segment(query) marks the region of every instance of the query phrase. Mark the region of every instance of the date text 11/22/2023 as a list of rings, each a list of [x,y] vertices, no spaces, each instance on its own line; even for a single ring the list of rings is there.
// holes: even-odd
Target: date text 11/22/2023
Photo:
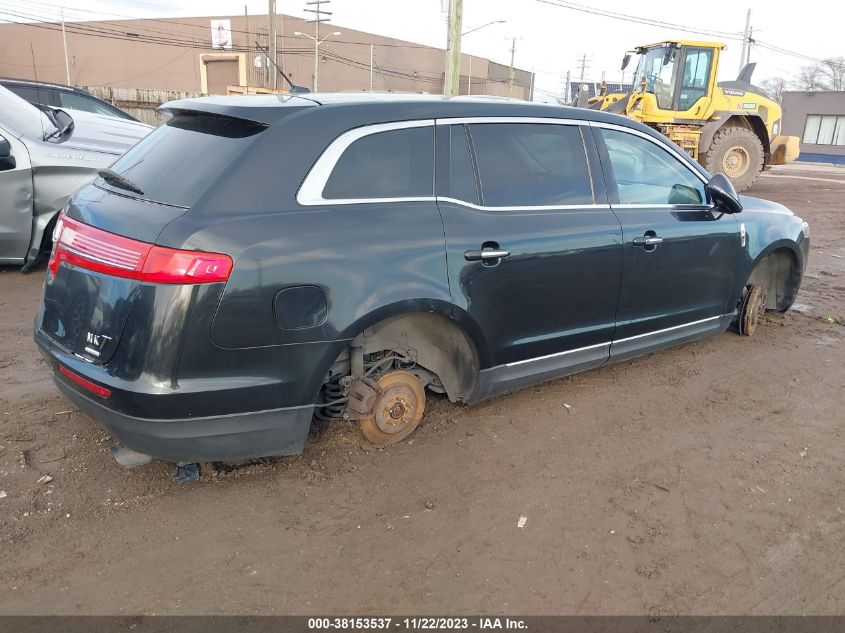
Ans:
[[[526,623],[523,619],[502,617],[480,617],[476,618],[458,617],[427,617],[420,616],[400,618],[380,617],[351,617],[309,618],[307,625],[309,630],[468,630],[476,629],[483,630],[522,630],[528,628]]]

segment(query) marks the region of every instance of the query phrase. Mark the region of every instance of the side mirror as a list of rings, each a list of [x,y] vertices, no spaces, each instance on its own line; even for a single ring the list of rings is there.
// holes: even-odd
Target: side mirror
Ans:
[[[54,114],[59,132],[60,141],[64,141],[72,135],[75,126],[73,118],[66,112],[60,109],[54,109]]]
[[[0,138],[0,171],[5,171],[13,169],[16,167],[16,161],[15,157],[11,155],[11,147],[9,142],[5,138]]]
[[[620,71],[621,70],[625,70],[628,66],[630,62],[631,58],[631,54],[630,53],[626,53],[623,58]]]
[[[738,195],[729,179],[723,173],[717,173],[705,184],[705,190],[717,209],[725,213],[733,214],[741,212],[743,208]]]

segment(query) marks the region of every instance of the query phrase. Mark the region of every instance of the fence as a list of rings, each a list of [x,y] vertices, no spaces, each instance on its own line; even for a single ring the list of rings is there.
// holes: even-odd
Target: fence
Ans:
[[[155,126],[160,126],[165,120],[155,112],[157,107],[168,101],[185,98],[202,96],[201,93],[149,89],[113,88],[106,86],[85,87],[93,95],[114,105],[143,122]]]

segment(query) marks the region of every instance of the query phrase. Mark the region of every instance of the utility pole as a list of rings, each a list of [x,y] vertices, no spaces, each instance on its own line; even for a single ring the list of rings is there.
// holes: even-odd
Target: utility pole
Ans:
[[[579,60],[580,72],[579,76],[580,80],[584,80],[586,71],[589,67],[587,55],[583,54]]]
[[[457,96],[459,91],[461,42],[462,26],[463,0],[449,0],[448,28],[445,72],[444,77],[444,96]]]
[[[509,72],[508,89],[508,97],[511,97],[514,81],[514,77],[515,73],[514,66],[515,55],[516,41],[516,37],[513,37],[512,40],[511,55]]]
[[[565,96],[565,100],[568,105],[571,99],[570,91],[571,87],[571,72],[567,69],[565,76],[565,90],[564,92]]]
[[[63,40],[65,62],[66,72],[66,84],[70,86],[69,62],[67,46],[67,41],[65,27],[65,23],[63,15],[63,8],[61,8],[61,21]]]
[[[314,41],[314,72],[313,91],[318,92],[319,72],[319,63],[320,23],[331,20],[332,12],[322,10],[321,5],[329,4],[331,0],[306,0],[306,7],[305,11],[311,13],[316,14],[314,18],[306,20],[306,22],[314,22],[315,26]],[[306,8],[314,5],[315,8]]]
[[[373,73],[374,65],[374,45],[370,43],[370,71],[369,78],[370,80],[369,91],[373,93],[374,83],[374,71]]]
[[[271,59],[275,63],[277,59],[277,45],[276,22],[276,0],[269,0],[268,12],[269,28],[269,51]],[[271,71],[269,76],[270,80],[270,88],[275,91],[278,86],[277,81],[278,73]]]
[[[750,60],[752,45],[754,43],[753,36],[753,26],[749,26],[748,43],[746,51],[746,56],[745,63],[746,65],[750,63]]]
[[[751,19],[751,10],[749,7],[747,14],[745,28],[743,32],[743,41],[741,54],[739,71],[741,72],[746,63],[745,61],[750,45],[750,33],[751,27],[750,23]]]
[[[249,94],[250,76],[252,72],[253,64],[251,57],[251,37],[250,33],[248,7],[247,4],[244,4],[244,14],[246,26],[247,38],[247,67],[245,75],[246,85],[246,93]]]

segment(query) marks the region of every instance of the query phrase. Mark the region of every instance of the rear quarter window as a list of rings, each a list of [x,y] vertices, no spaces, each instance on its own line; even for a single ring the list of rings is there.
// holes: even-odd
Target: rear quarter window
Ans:
[[[373,199],[419,197],[433,196],[434,170],[434,126],[425,126],[379,132],[365,136],[351,143],[338,160],[323,189],[323,198],[327,200],[350,199]]]
[[[122,189],[113,188],[100,178],[97,185],[124,195],[181,207],[190,207],[218,181],[252,143],[255,137],[268,127],[264,124],[237,118],[202,113],[176,114],[162,126],[147,136],[120,158],[111,169],[135,183],[145,193],[137,196]]]

